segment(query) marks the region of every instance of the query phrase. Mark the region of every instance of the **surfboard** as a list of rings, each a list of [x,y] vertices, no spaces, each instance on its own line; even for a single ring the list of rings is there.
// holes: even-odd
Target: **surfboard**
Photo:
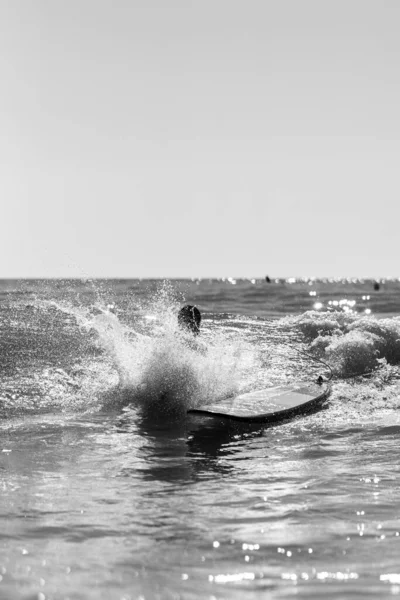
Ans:
[[[238,395],[213,404],[209,404],[189,409],[187,413],[212,417],[218,417],[237,421],[270,423],[284,420],[318,410],[329,396],[331,389],[329,384],[302,384],[271,387]]]

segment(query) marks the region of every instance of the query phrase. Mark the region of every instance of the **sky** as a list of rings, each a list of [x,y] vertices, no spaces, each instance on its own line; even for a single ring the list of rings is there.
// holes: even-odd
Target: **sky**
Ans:
[[[394,0],[91,0],[0,0],[0,198],[1,204],[0,277],[278,277],[302,276],[329,277],[400,277],[399,237],[400,213],[400,1]]]

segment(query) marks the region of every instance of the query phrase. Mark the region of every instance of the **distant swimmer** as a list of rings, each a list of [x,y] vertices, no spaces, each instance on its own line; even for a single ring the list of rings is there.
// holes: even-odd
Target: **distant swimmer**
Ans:
[[[266,282],[268,283],[272,282],[271,281],[268,275],[265,277]]]
[[[374,289],[375,291],[379,291],[380,287],[379,283],[377,282],[375,282],[374,285]]]

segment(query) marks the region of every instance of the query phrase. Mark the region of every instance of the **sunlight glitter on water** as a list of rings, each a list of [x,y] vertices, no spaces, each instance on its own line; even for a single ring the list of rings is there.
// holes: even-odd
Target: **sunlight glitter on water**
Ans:
[[[354,572],[333,572],[323,571],[319,572],[314,570],[311,574],[306,572],[303,572],[299,575],[295,573],[282,573],[282,579],[290,580],[296,582],[300,579],[307,581],[314,578],[315,579],[324,581],[333,580],[344,581],[351,580],[355,580],[359,579],[359,574]]]
[[[222,584],[229,583],[234,583],[246,580],[254,580],[256,576],[254,572],[242,572],[244,573],[225,574],[209,575],[208,581]]]
[[[400,574],[398,573],[386,573],[388,574],[384,574],[380,575],[380,580],[390,582],[388,583],[400,584]]]
[[[173,310],[163,321],[162,302],[155,305],[152,296],[138,306],[132,297],[142,291],[138,283],[115,283],[102,305],[97,300],[81,304],[77,293],[58,298],[53,284],[46,284],[52,305],[24,299],[3,306],[2,319],[6,342],[2,361],[1,482],[0,596],[16,600],[44,597],[57,600],[61,588],[65,596],[94,600],[177,597],[199,600],[216,597],[232,600],[255,599],[266,593],[270,599],[369,596],[383,599],[400,591],[396,564],[399,548],[397,485],[399,475],[400,319],[392,316],[382,319],[360,315],[367,302],[374,312],[378,299],[385,308],[386,296],[369,294],[370,282],[361,290],[309,280],[287,285],[281,280],[267,285],[237,279],[237,283],[192,281],[191,296],[203,308],[202,341],[210,348],[205,360],[183,347],[177,336],[162,331],[177,322]],[[275,427],[246,430],[181,418],[176,424],[144,417],[131,393],[121,385],[121,366],[132,380],[143,382],[143,373],[155,390],[169,372],[181,382],[179,366],[195,357],[193,368],[208,391],[211,382],[228,381],[221,366],[226,358],[241,385],[263,386],[313,377],[315,364],[295,349],[323,358],[334,368],[333,391],[324,411]],[[347,313],[334,304],[329,311],[310,311],[313,301],[356,301]],[[395,307],[400,289],[392,289],[390,310]],[[286,320],[269,311],[275,301]],[[356,371],[369,377],[346,379]],[[237,356],[249,349],[248,360]]]

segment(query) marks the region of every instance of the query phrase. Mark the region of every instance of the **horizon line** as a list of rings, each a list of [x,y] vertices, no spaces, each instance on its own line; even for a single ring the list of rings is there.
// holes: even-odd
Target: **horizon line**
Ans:
[[[281,275],[271,277],[267,275],[259,276],[168,276],[112,276],[106,275],[100,276],[96,275],[90,276],[66,276],[62,275],[50,276],[30,276],[0,276],[0,281],[37,280],[74,280],[78,281],[93,280],[188,280],[195,281],[210,280],[225,281],[229,282],[241,280],[242,281],[265,281],[268,276],[271,283],[284,280],[287,281],[294,280],[291,282],[300,281],[325,280],[332,280],[336,281],[341,280],[359,281],[364,280],[371,281],[394,280],[400,280],[400,276],[386,275],[388,276],[354,276],[348,275],[334,276],[326,275],[322,276],[292,275],[287,276]]]

